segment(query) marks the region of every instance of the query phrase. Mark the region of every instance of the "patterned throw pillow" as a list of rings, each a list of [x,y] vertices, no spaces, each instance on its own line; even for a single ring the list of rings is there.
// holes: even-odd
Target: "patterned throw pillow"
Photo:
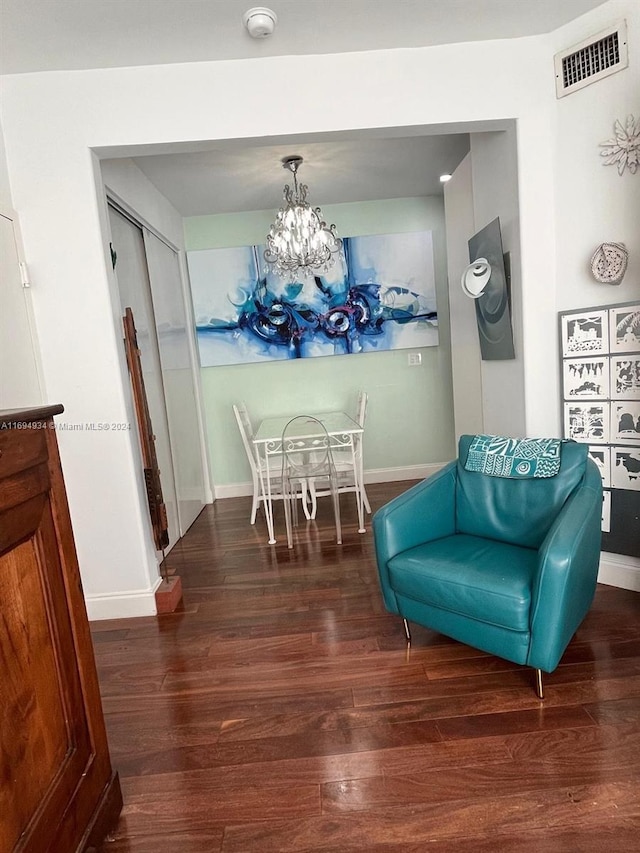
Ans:
[[[518,479],[523,478],[543,478],[556,476],[560,468],[560,454],[561,440],[553,438],[530,438],[520,439],[489,435],[477,435],[473,437],[465,464],[465,470],[496,476]]]

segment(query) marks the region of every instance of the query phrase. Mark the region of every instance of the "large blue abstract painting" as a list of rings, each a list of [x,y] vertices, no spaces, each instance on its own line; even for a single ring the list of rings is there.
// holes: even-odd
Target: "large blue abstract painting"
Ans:
[[[357,353],[438,345],[438,336],[432,234],[428,231],[345,238],[342,253],[328,273],[291,283],[266,270],[262,246],[192,251],[187,253],[201,366],[205,367],[270,360]]]

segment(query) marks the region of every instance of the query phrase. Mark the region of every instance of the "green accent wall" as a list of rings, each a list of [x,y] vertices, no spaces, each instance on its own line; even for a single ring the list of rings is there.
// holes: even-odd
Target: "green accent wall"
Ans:
[[[367,391],[369,399],[364,445],[365,470],[407,467],[447,461],[455,457],[444,212],[442,196],[322,205],[327,222],[335,222],[339,234],[349,236],[431,230],[433,234],[440,346],[382,352],[203,368],[201,375],[212,475],[217,487],[249,482],[250,471],[232,410],[233,402],[245,400],[255,427],[266,416],[341,410],[354,412],[359,389]],[[186,251],[190,251],[263,243],[275,210],[235,214],[200,216],[184,219]],[[422,357],[420,366],[408,366],[408,354],[418,351]]]

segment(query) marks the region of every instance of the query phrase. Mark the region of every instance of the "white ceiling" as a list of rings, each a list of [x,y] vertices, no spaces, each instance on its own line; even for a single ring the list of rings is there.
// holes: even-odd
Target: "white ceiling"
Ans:
[[[299,181],[309,185],[309,200],[313,205],[440,194],[443,190],[438,176],[453,171],[468,151],[469,141],[466,133],[398,138],[369,138],[361,136],[349,139],[291,143],[221,146],[195,153],[167,154],[134,158],[136,163],[153,183],[184,216],[272,209],[280,206],[284,183],[291,183],[291,173],[282,169],[281,158],[297,153],[305,159],[298,176]]]
[[[604,0],[252,0],[0,0],[1,35],[0,74],[140,65],[413,47],[478,40],[508,38],[547,33],[601,4]],[[139,167],[184,216],[278,208],[287,176],[280,165],[281,157],[296,153],[306,158],[299,179],[309,185],[309,199],[314,204],[432,195],[443,192],[438,175],[453,171],[468,150],[467,133],[443,133],[443,127],[354,136],[334,135],[300,139],[265,139],[241,143],[201,143],[165,152],[160,146],[144,149],[103,151],[101,156],[133,156]],[[266,2],[279,16],[275,35],[263,40],[252,40],[242,26],[242,15],[254,2]]]
[[[532,35],[549,32],[601,4],[606,0],[261,0],[278,14],[278,23],[274,36],[260,40],[251,39],[242,24],[242,14],[256,2],[251,0],[1,0],[2,42],[0,54],[0,74],[40,71],[142,65],[261,57],[279,55],[331,53],[420,46]]]

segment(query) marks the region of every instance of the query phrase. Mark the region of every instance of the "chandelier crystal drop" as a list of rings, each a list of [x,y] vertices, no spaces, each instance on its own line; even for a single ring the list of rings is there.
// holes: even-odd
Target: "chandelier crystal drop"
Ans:
[[[283,167],[293,174],[293,188],[285,185],[283,198],[286,203],[279,211],[266,239],[266,248],[264,256],[268,269],[291,281],[317,273],[328,271],[342,247],[342,241],[337,234],[335,225],[328,226],[319,207],[312,208],[306,199],[308,190],[307,186],[297,182],[297,171],[303,161],[301,156],[283,158]]]

